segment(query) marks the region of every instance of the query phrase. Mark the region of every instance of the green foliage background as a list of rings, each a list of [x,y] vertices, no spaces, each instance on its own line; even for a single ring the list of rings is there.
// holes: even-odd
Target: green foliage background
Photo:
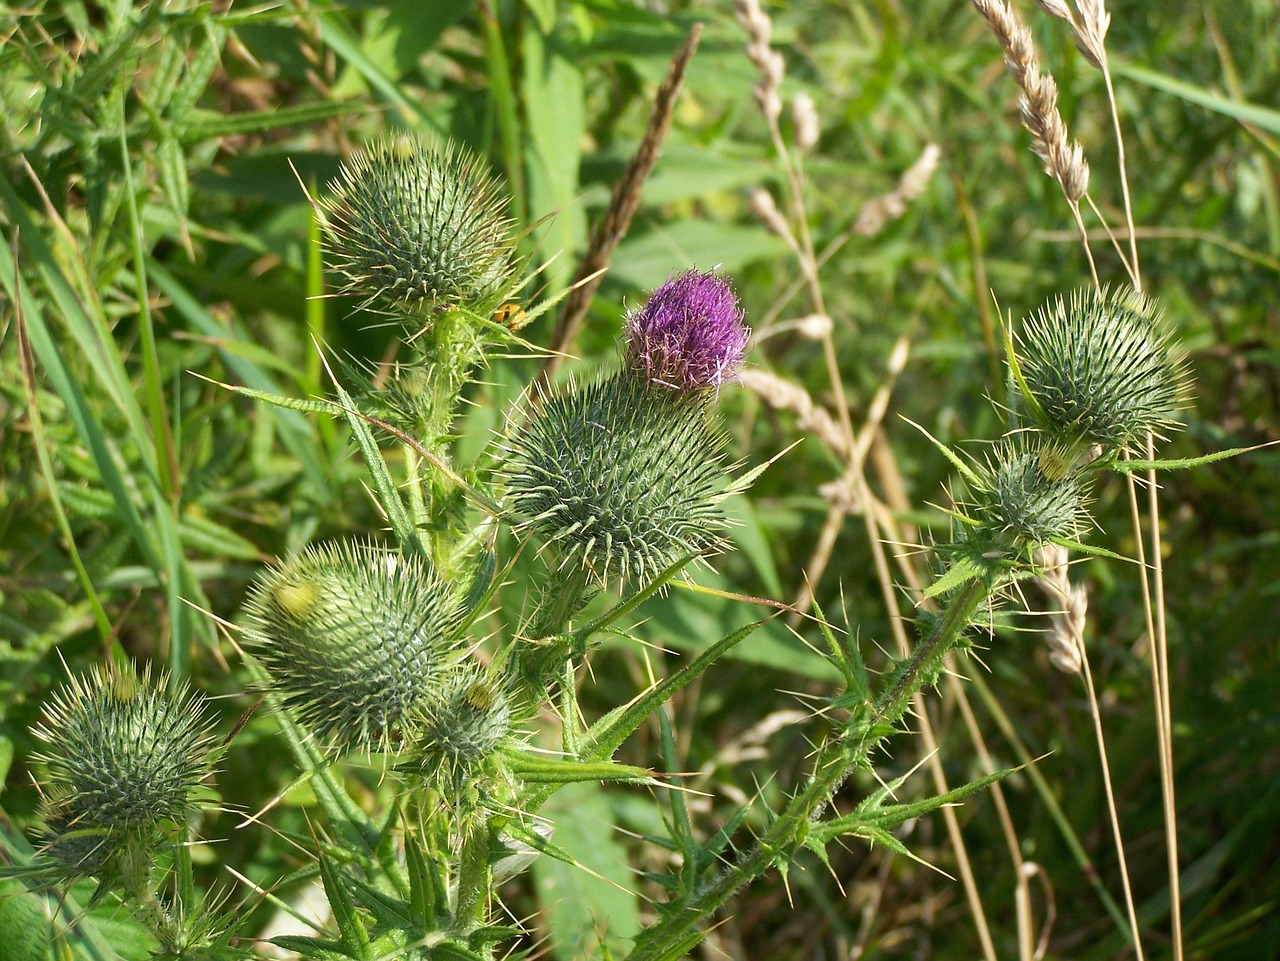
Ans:
[[[0,219],[8,249],[0,258],[0,753],[0,851],[20,859],[37,798],[26,764],[41,703],[63,676],[114,649],[157,661],[216,696],[226,733],[251,701],[232,646],[205,611],[235,622],[248,582],[268,559],[328,537],[382,530],[344,424],[239,400],[206,378],[302,396],[327,389],[312,338],[367,362],[391,357],[392,335],[325,290],[303,186],[321,190],[345,152],[390,125],[420,126],[471,147],[506,181],[533,260],[554,259],[528,297],[530,307],[564,286],[645,123],[654,89],[691,24],[707,25],[660,162],[578,342],[583,371],[611,361],[622,310],[680,266],[716,267],[734,277],[752,324],[808,314],[787,249],[750,216],[747,194],[761,185],[783,197],[782,174],[751,96],[755,76],[729,3],[537,0],[250,5],[38,2],[0,10]],[[822,269],[855,425],[880,382],[896,337],[914,343],[891,406],[949,444],[1000,433],[988,396],[1003,398],[990,293],[1016,318],[1089,279],[1064,203],[1027,148],[997,48],[966,1],[793,2],[773,5],[774,43],[787,59],[786,96],[807,90],[817,103],[823,137],[806,162],[810,224],[818,249],[847,230],[863,204],[888,190],[929,142],[941,146],[943,162],[925,194],[876,238],[853,238]],[[1280,113],[1270,108],[1280,87],[1280,10],[1264,0],[1233,4],[1116,2],[1110,35],[1147,281],[1189,353],[1195,397],[1168,457],[1276,441],[1280,401]],[[1188,957],[1247,960],[1280,955],[1280,764],[1276,744],[1280,544],[1275,531],[1279,454],[1266,450],[1164,478],[1162,498]],[[886,851],[853,845],[827,871],[815,861],[751,890],[716,937],[739,958],[891,957],[925,949],[938,959],[974,957],[977,944],[958,883]],[[809,748],[795,693],[821,691],[831,669],[781,627],[761,633],[675,705],[675,758],[663,758],[656,729],[624,750],[622,761],[698,772],[697,827],[714,831],[735,792],[761,792],[760,818],[795,780]],[[1167,906],[1154,733],[1138,585],[1128,565],[1096,560],[1076,572],[1091,585],[1090,641],[1140,912],[1153,956],[1166,955]],[[618,886],[544,862],[503,894],[559,958],[590,953],[603,912],[615,919],[605,941],[619,952],[653,892],[621,863],[653,869],[663,856],[634,838],[655,831],[657,810],[641,790],[609,787],[576,799],[560,843]],[[1053,670],[1028,618],[1004,623],[972,667],[1023,740],[1105,887],[1119,893],[1095,751],[1078,681]],[[704,582],[786,601],[794,596],[827,511],[816,490],[841,470],[812,439],[780,460],[735,507],[737,547]],[[1124,957],[1123,942],[1030,779],[1005,782],[1025,856],[1040,866],[1055,892],[1050,957]],[[267,818],[275,829],[306,836],[311,802],[269,717],[258,713],[235,738],[215,783],[229,811],[256,812],[284,791]],[[1075,52],[1066,31],[1028,7],[1025,12],[1062,91],[1063,116],[1092,159],[1094,193],[1116,223],[1120,199],[1101,78]],[[195,856],[208,886],[234,887],[225,863],[267,888],[300,865],[297,849],[228,812],[206,820]],[[849,520],[815,596],[828,613],[844,610],[868,652],[891,641],[862,524]],[[1002,955],[1014,956],[1013,878],[988,797],[978,795],[959,811]],[[894,415],[885,426],[914,524],[945,537],[946,460]],[[741,604],[677,593],[650,605],[644,634],[673,651],[694,650],[755,615]],[[478,451],[536,368],[528,358],[494,359],[458,423],[460,450]],[[618,645],[596,654],[583,695],[601,711],[629,698],[676,656]],[[722,396],[737,455],[758,464],[797,437],[796,424],[732,388]],[[751,359],[827,399],[819,345],[791,334],[766,339]],[[78,957],[140,957],[140,937],[108,909],[71,937]],[[945,764],[956,784],[982,773],[950,704],[935,699]],[[1101,490],[1096,543],[1133,554],[1120,485]],[[905,841],[921,859],[953,872],[942,823],[921,819]],[[20,302],[34,355],[36,406],[25,390],[17,321]],[[900,739],[881,772],[887,781],[920,760],[917,744]],[[989,714],[980,717],[1000,766],[1020,763]],[[1096,241],[1104,280],[1124,281],[1104,239]],[[377,794],[377,772],[350,771],[353,791]],[[550,314],[525,333],[534,344],[548,339]],[[505,595],[510,626],[526,601]],[[247,924],[260,927],[272,910],[261,903]],[[0,899],[0,921],[22,903]]]

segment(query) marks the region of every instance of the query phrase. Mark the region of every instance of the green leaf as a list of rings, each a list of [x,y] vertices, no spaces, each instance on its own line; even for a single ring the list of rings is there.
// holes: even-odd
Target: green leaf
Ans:
[[[982,576],[986,573],[984,567],[972,558],[967,556],[962,556],[940,577],[936,580],[924,591],[923,596],[929,598],[936,597]]]
[[[368,961],[372,956],[367,931],[343,878],[329,857],[322,853],[319,858],[320,873],[326,896],[340,931],[344,948],[360,961]]]
[[[1257,105],[1230,99],[1202,88],[1148,68],[1113,60],[1110,66],[1115,73],[1141,84],[1169,93],[1181,99],[1269,132],[1280,134],[1280,111]]]
[[[583,756],[600,760],[609,757],[645,719],[673,696],[698,678],[712,665],[758,629],[765,621],[755,621],[727,634],[700,652],[693,660],[660,681],[627,704],[615,708],[592,725],[584,738]]]
[[[569,281],[574,259],[585,245],[587,233],[585,211],[578,200],[580,151],[585,125],[583,78],[572,55],[555,36],[545,37],[535,29],[526,29],[523,39],[523,97],[525,116],[527,184],[529,211],[533,217],[553,215],[533,232],[542,250],[562,254],[544,276],[554,294]]]
[[[644,783],[653,782],[653,772],[641,767],[604,761],[586,761],[542,755],[522,750],[503,751],[502,759],[509,772],[523,781],[535,784],[565,784],[611,780]]]
[[[553,956],[561,961],[575,961],[596,956],[601,945],[618,954],[626,953],[627,941],[639,928],[638,900],[635,891],[636,878],[627,866],[625,850],[618,842],[612,823],[612,814],[605,795],[597,786],[583,783],[561,790],[546,812],[554,818],[556,845],[572,863],[553,857],[537,859],[533,866],[534,881],[547,925]]]
[[[1227,449],[1192,458],[1160,460],[1118,460],[1108,465],[1107,469],[1122,473],[1133,473],[1150,470],[1176,470],[1197,467],[1249,453],[1273,445],[1265,444],[1250,447]]]
[[[319,101],[313,103],[262,111],[226,114],[216,111],[192,110],[173,127],[174,135],[181,141],[190,142],[304,126],[336,117],[368,110],[368,105],[358,101],[342,102]]]
[[[556,8],[556,0],[524,0],[524,4],[534,18],[540,31],[545,35],[549,34],[555,25],[557,13]]]
[[[665,281],[673,270],[695,266],[705,268],[716,265],[723,271],[731,274],[754,262],[784,256],[788,250],[783,240],[760,227],[719,224],[699,219],[683,219],[628,238],[618,246],[609,276],[641,289],[651,289]]]

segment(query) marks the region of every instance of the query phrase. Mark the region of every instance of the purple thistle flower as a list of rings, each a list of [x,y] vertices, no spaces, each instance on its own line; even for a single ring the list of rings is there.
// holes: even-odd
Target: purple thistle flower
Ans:
[[[654,291],[645,305],[627,318],[626,354],[629,367],[651,383],[686,392],[694,392],[717,387],[741,367],[750,331],[744,324],[744,315],[737,298],[727,282],[714,274],[689,270],[670,279]]]

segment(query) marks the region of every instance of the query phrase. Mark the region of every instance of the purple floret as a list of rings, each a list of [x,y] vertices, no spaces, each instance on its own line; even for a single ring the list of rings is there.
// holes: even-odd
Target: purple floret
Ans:
[[[645,305],[628,316],[626,337],[628,361],[632,369],[652,383],[684,391],[698,391],[718,386],[741,368],[750,332],[744,324],[744,315],[737,298],[727,282],[714,274],[690,270],[675,276],[655,290]]]

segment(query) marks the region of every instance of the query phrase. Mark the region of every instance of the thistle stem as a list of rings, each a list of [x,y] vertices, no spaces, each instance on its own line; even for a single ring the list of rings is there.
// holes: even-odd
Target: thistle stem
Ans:
[[[461,931],[468,932],[484,924],[492,881],[490,861],[490,829],[487,822],[482,821],[472,827],[462,841],[457,864],[458,891],[454,919],[455,926]]]
[[[990,586],[978,578],[960,587],[931,633],[917,648],[890,688],[875,700],[869,715],[854,721],[848,734],[832,739],[823,750],[810,780],[773,822],[769,829],[728,869],[708,883],[663,907],[660,921],[640,935],[627,961],[648,961],[675,956],[671,953],[678,945],[688,945],[690,929],[719,908],[742,887],[764,874],[769,868],[792,858],[804,845],[811,827],[852,770],[866,762],[875,746],[887,736],[887,730],[907,713],[915,693],[936,676],[946,656],[955,646],[976,610],[990,594]]]

